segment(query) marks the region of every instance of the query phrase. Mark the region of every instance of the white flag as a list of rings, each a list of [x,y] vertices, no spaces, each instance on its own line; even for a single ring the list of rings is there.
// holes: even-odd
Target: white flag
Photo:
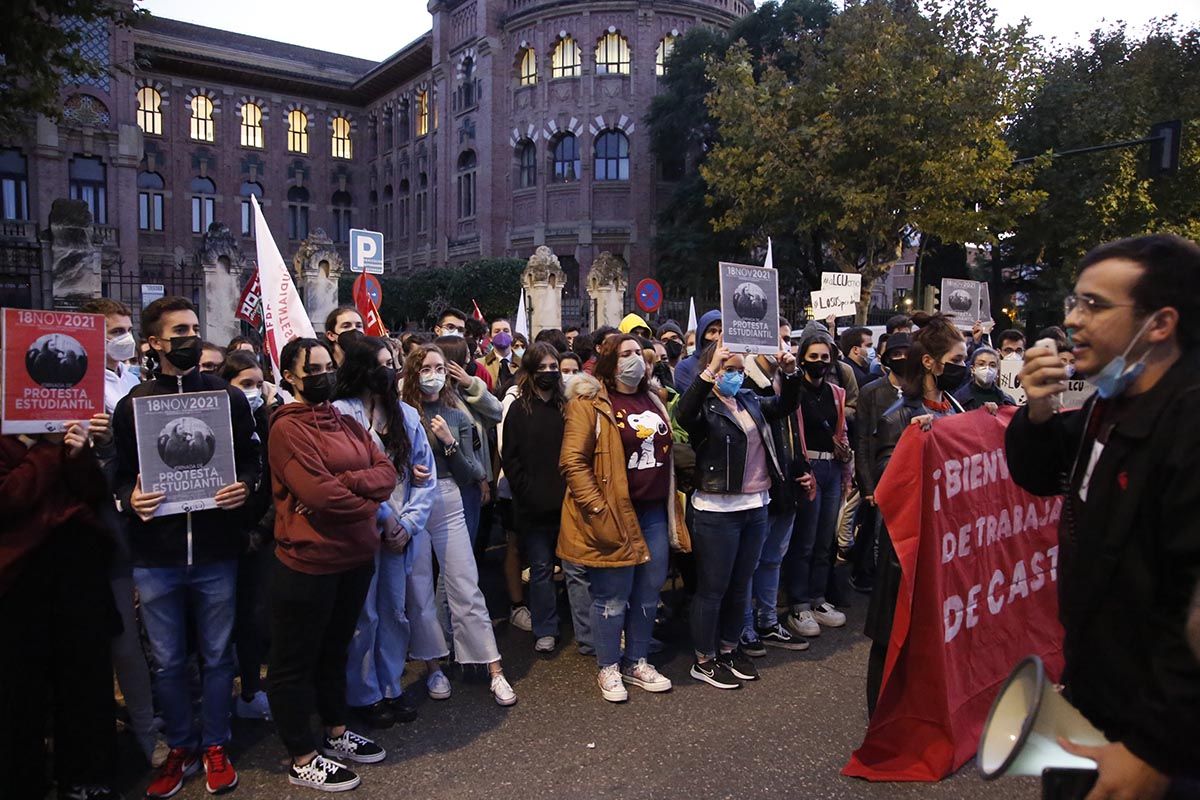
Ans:
[[[770,269],[774,269],[773,259],[772,244],[771,238],[768,236],[768,246],[763,267]]]
[[[526,299],[524,289],[522,288],[515,321],[513,325],[513,333],[522,333],[528,340],[529,336],[529,330],[526,311]]]
[[[258,267],[262,296],[264,343],[270,357],[276,381],[281,380],[280,355],[284,345],[296,338],[317,338],[314,329],[282,256],[269,230],[256,197],[251,195],[255,216],[255,233]]]
[[[696,310],[693,296],[689,300],[689,314],[687,331],[696,331],[698,335],[700,333],[696,329],[698,324]]]

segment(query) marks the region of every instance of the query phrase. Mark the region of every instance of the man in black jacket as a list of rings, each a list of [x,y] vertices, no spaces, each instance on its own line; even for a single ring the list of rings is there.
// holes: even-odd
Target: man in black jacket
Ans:
[[[217,376],[198,372],[201,344],[199,320],[192,303],[181,297],[165,297],[151,303],[142,313],[141,328],[160,364],[153,379],[136,387],[118,403],[113,416],[113,432],[117,454],[116,493],[123,509],[131,513],[130,544],[143,619],[154,658],[157,694],[171,752],[147,791],[147,797],[168,797],[179,791],[185,777],[197,771],[201,754],[210,794],[234,788],[238,778],[223,749],[229,740],[234,668],[231,639],[234,621],[237,560],[242,551],[248,522],[242,509],[261,472],[254,421],[246,396]],[[138,397],[219,390],[229,393],[237,481],[215,492],[218,509],[155,517],[164,493],[142,490],[132,400]],[[186,668],[188,619],[194,622],[202,676],[202,729],[199,743],[193,738],[190,688]]]
[[[1187,645],[1185,632],[1190,596],[1200,576],[1200,390],[1200,246],[1174,236],[1150,236],[1104,244],[1084,257],[1074,293],[1066,298],[1066,325],[1072,332],[1077,368],[1097,385],[1097,392],[1080,411],[1059,412],[1057,400],[1068,374],[1054,352],[1036,347],[1027,352],[1020,379],[1029,401],[1016,415],[1006,435],[1008,465],[1015,482],[1037,495],[1066,494],[1060,534],[1059,595],[1066,664],[1063,679],[1068,697],[1113,743],[1096,748],[1064,743],[1070,751],[1098,762],[1100,778],[1088,799],[1165,797],[1171,781],[1175,796],[1192,796],[1182,783],[1200,773],[1200,665]]]

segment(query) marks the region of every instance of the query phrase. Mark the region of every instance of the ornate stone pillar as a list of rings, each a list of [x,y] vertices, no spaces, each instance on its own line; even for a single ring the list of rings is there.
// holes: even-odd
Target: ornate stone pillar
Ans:
[[[623,264],[608,251],[603,251],[594,261],[589,272],[587,282],[587,290],[592,302],[592,330],[604,325],[617,326],[624,315],[624,296],[628,286],[628,278]]]
[[[212,223],[204,235],[200,246],[195,255],[196,261],[204,275],[203,302],[203,329],[205,339],[223,346],[240,333],[240,326],[236,314],[244,282],[243,275],[246,260],[228,226],[220,222]]]
[[[53,305],[55,309],[74,309],[87,300],[99,297],[101,293],[102,244],[94,239],[93,218],[85,202],[58,198],[53,203],[49,218],[50,239],[50,259]]]
[[[319,333],[324,330],[325,317],[338,305],[338,283],[344,267],[344,262],[323,229],[317,228],[302,242],[293,260],[294,274],[298,289],[302,294],[306,308],[315,330]]]
[[[529,325],[531,339],[544,329],[562,328],[562,291],[565,281],[565,274],[560,265],[558,257],[546,246],[540,246],[530,258],[522,275],[522,284],[525,289],[531,309]]]

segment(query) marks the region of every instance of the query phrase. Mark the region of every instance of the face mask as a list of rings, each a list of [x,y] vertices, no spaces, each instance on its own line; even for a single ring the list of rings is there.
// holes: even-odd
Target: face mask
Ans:
[[[740,390],[744,381],[744,374],[739,372],[730,372],[726,371],[719,376],[716,384],[716,388],[719,394],[725,397],[734,397]]]
[[[1144,370],[1145,366],[1144,360],[1149,351],[1148,349],[1133,365],[1127,365],[1128,355],[1140,340],[1154,319],[1152,315],[1146,321],[1122,354],[1115,358],[1096,375],[1088,379],[1096,388],[1097,394],[1105,400],[1120,396],[1134,383]]]
[[[513,359],[519,361],[523,356],[525,352],[525,348],[523,347],[513,346],[512,351]]]
[[[802,367],[809,378],[814,381],[818,381],[823,380],[828,373],[831,366],[829,362],[821,361],[803,361]]]
[[[904,358],[891,358],[883,360],[883,368],[886,373],[891,373],[903,370],[906,359]]]
[[[694,355],[696,351],[695,345],[688,345],[686,348],[686,352],[688,356]]]
[[[244,389],[242,390],[250,406],[252,411],[257,411],[263,404],[264,400],[261,389],[256,387],[252,389]]]
[[[136,351],[137,345],[136,341],[131,332],[127,332],[106,342],[106,355],[115,361],[126,361],[132,358]]]
[[[877,351],[875,347],[871,347],[864,350],[864,355],[868,363],[874,363],[877,359]]]
[[[493,337],[491,341],[494,348],[500,351],[506,351],[511,347],[513,339],[510,333],[504,332],[500,332]]]
[[[967,368],[964,364],[944,363],[942,374],[935,377],[935,383],[938,389],[944,392],[953,392],[961,386],[967,374]]]
[[[202,349],[202,341],[199,336],[184,336],[180,337],[173,337],[169,340],[171,345],[171,350],[165,354],[165,358],[177,369],[183,372],[190,370],[198,365]]]
[[[328,401],[332,395],[335,382],[335,375],[332,371],[319,374],[306,376],[302,379],[301,392],[304,398],[312,404],[319,404]]]
[[[564,390],[568,389],[571,385],[578,377],[578,373],[563,373],[561,376],[562,384]]]
[[[1076,373],[1076,369],[1074,364],[1069,364],[1065,366],[1067,374],[1068,379],[1073,378]]]
[[[381,365],[373,369],[368,379],[368,387],[372,393],[386,396],[391,385],[395,385],[396,381],[396,374],[394,369]]]
[[[135,365],[130,365],[126,368],[128,372],[140,379],[142,374],[142,369],[140,365],[134,364]]]
[[[973,371],[974,379],[977,384],[983,387],[991,386],[997,378],[997,370],[992,367],[976,367]]]
[[[445,385],[446,381],[445,375],[439,375],[420,376],[420,385],[423,392],[427,394],[437,394],[441,392]]]
[[[458,330],[449,330],[443,329],[441,336],[450,337],[463,338],[464,336],[463,332]]]
[[[1023,361],[1023,355],[1017,352],[1013,352],[1005,355],[1003,360],[1012,361]]]
[[[365,337],[362,331],[355,329],[350,329],[338,334],[337,341],[338,345],[344,352],[357,341]]]
[[[673,379],[669,364],[665,362],[658,362],[655,366],[652,372],[653,377],[656,379],[661,387],[670,388],[674,388],[673,383]]]
[[[684,350],[683,344],[676,340],[672,339],[668,339],[663,342],[669,360],[674,361],[678,359],[682,354]]]
[[[646,373],[646,365],[643,357],[640,353],[627,356],[619,360],[617,378],[620,383],[628,387],[636,387],[640,384]]]
[[[558,371],[552,371],[550,372],[538,372],[534,374],[533,379],[534,385],[539,389],[547,392],[560,383],[560,376]]]

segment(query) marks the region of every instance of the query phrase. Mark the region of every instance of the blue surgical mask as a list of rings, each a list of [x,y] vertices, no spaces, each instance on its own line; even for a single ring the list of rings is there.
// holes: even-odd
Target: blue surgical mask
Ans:
[[[1088,379],[1096,388],[1097,394],[1104,399],[1110,399],[1122,395],[1137,379],[1145,369],[1145,357],[1149,352],[1149,348],[1131,365],[1127,364],[1128,355],[1141,338],[1154,319],[1152,315],[1146,321],[1127,347],[1123,354],[1115,358],[1098,373]]]
[[[866,349],[865,354],[866,359],[869,364],[873,364],[877,358],[877,349],[874,347],[870,347]]]
[[[263,405],[264,399],[261,388],[254,388],[252,389],[244,389],[242,390],[250,406],[252,411],[255,411]]]
[[[716,383],[716,388],[719,394],[725,397],[733,397],[739,392],[743,384],[744,378],[744,374],[739,372],[731,372],[725,371],[719,376]]]

